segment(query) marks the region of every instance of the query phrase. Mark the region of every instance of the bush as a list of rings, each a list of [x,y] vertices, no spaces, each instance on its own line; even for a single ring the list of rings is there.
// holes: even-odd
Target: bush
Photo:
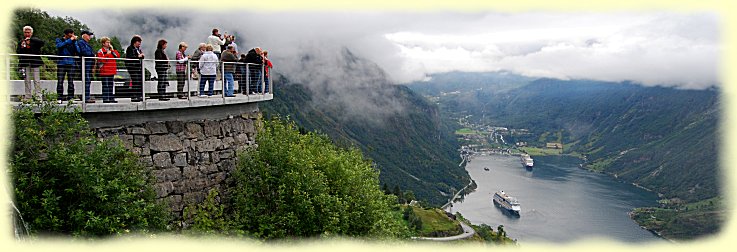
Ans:
[[[236,228],[260,238],[310,237],[339,235],[357,237],[396,237],[406,233],[406,226],[401,224],[401,217],[392,213],[390,208],[394,203],[395,198],[385,194],[379,189],[378,172],[369,161],[364,158],[358,149],[339,149],[326,136],[313,133],[301,134],[294,122],[283,122],[276,119],[263,123],[257,137],[258,148],[240,154],[239,163],[233,174],[235,185],[231,191],[233,218]]]
[[[54,103],[55,97],[50,94],[46,101],[34,100],[15,109],[12,114],[14,135],[10,168],[16,202],[20,211],[33,233],[58,234],[71,234],[75,236],[101,236],[132,231],[147,231],[163,229],[167,222],[167,214],[161,206],[155,203],[155,195],[151,187],[151,178],[138,162],[136,156],[124,148],[119,139],[101,140],[95,138],[81,114],[69,106],[59,106]]]

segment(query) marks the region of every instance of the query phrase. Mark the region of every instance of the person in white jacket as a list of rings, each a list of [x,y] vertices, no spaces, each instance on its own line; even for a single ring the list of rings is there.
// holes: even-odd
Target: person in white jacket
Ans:
[[[218,61],[218,57],[214,54],[213,49],[213,45],[206,45],[206,50],[201,57],[199,61],[199,66],[201,75],[200,78],[200,97],[205,97],[204,92],[205,81],[209,82],[209,88],[208,97],[213,95],[214,84],[217,71]]]
[[[214,28],[212,31],[212,35],[208,36],[207,43],[208,45],[212,45],[213,49],[213,53],[215,53],[218,58],[220,57],[221,53],[221,46],[225,44],[226,41],[220,36],[218,28]]]

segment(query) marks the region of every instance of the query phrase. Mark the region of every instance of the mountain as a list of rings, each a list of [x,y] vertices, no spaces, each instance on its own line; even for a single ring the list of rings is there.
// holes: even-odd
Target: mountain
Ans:
[[[431,79],[452,80],[446,86],[436,83],[416,82],[409,85],[413,89],[426,91],[428,95],[440,94],[438,101],[445,114],[468,114],[480,122],[513,128],[528,128],[532,134],[526,137],[513,137],[510,141],[526,141],[544,146],[544,142],[557,140],[554,133],[559,133],[566,147],[564,152],[581,154],[585,157],[587,167],[611,174],[622,180],[654,190],[667,198],[675,198],[688,202],[704,200],[720,195],[718,155],[718,127],[721,110],[718,89],[696,90],[685,90],[662,87],[647,87],[627,82],[616,83],[587,80],[532,79],[524,77],[510,77],[508,73],[447,73]],[[460,85],[467,79],[476,84]]]
[[[398,185],[402,191],[412,190],[416,198],[432,205],[441,205],[445,203],[452,192],[463,187],[469,182],[470,178],[464,168],[457,165],[460,161],[452,127],[442,120],[437,106],[427,102],[424,98],[405,86],[390,84],[378,66],[357,57],[346,50],[342,50],[337,66],[328,71],[335,76],[329,80],[310,75],[310,79],[303,81],[294,81],[279,75],[275,90],[274,100],[268,103],[260,104],[260,108],[267,116],[276,115],[290,118],[306,130],[324,133],[341,146],[356,146],[372,159],[380,173],[380,183],[393,188]],[[305,61],[305,66],[322,65],[311,61],[316,58],[307,55],[300,60]],[[329,83],[336,75],[340,81],[337,88]],[[314,79],[320,79],[321,83],[314,83]],[[357,80],[363,83],[352,83]]]

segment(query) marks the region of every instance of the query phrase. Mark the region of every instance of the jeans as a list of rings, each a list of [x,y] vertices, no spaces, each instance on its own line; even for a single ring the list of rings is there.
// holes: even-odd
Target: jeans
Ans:
[[[213,95],[214,84],[215,80],[215,75],[201,75],[200,78],[200,95],[204,95],[204,92],[205,82],[209,82],[209,91],[208,95],[210,96]]]
[[[84,79],[85,85],[85,101],[89,101],[91,98],[90,94],[91,78],[91,72],[93,67],[92,62],[91,60],[87,60],[85,63],[84,75],[85,81]]]
[[[225,78],[226,83],[224,92],[225,94],[225,96],[233,96],[234,94],[234,83],[233,72],[225,72],[224,76]]]
[[[73,73],[73,69],[74,65],[68,64],[62,64],[58,65],[57,76],[57,92],[59,96],[59,99],[72,99],[74,94]],[[66,98],[63,94],[63,83],[65,76],[68,78],[67,94]]]
[[[113,77],[112,75],[110,76],[99,76],[102,80],[102,87],[103,101],[112,101],[114,100],[113,91]]]
[[[32,95],[34,96],[38,95],[41,89],[40,86],[40,67],[35,67],[25,66],[26,75],[24,80],[25,88],[25,98],[30,99]],[[33,90],[31,87],[31,77],[33,84]]]

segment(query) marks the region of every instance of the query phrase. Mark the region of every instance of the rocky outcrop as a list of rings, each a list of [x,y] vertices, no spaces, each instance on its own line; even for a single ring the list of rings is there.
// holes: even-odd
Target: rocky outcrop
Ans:
[[[117,137],[121,139],[126,148],[138,155],[142,164],[149,168],[156,181],[154,188],[158,199],[168,204],[174,217],[178,220],[182,219],[184,207],[202,202],[210,189],[218,189],[223,196],[226,181],[234,169],[237,162],[237,153],[252,145],[255,145],[256,123],[259,115],[257,111],[218,120],[148,122],[142,124],[128,125],[111,128],[99,128],[95,129],[99,138],[110,138]]]

